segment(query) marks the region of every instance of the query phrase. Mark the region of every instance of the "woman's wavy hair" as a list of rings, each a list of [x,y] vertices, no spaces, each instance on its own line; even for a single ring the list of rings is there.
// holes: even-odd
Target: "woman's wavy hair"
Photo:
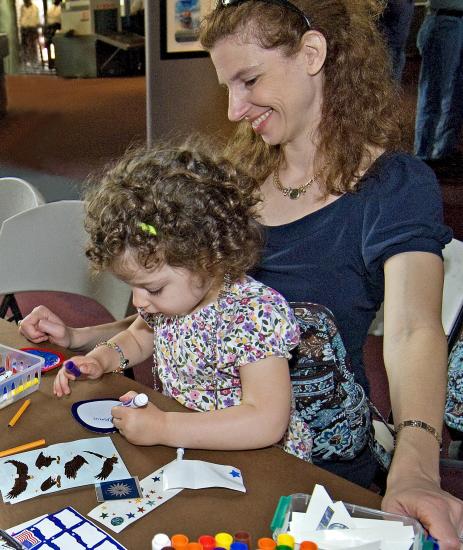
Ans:
[[[377,27],[385,2],[374,0],[291,0],[307,17],[313,30],[319,31],[326,38],[327,52],[324,68],[324,95],[315,162],[315,167],[321,169],[321,178],[325,183],[326,193],[338,194],[355,190],[360,173],[370,165],[373,159],[371,152],[379,149],[389,151],[403,149],[402,119],[402,102],[398,88],[392,80],[390,59],[383,39]],[[267,49],[280,48],[285,55],[291,56],[297,53],[307,27],[301,14],[282,5],[265,0],[254,0],[214,9],[202,22],[200,40],[205,49],[210,50],[220,39],[233,35],[252,41]],[[229,158],[247,168],[261,182],[274,170],[280,159],[281,147],[270,146],[254,133],[248,122],[241,122],[227,147]],[[324,159],[330,159],[326,165]]]
[[[262,240],[256,209],[259,202],[256,180],[241,173],[227,160],[217,155],[210,143],[196,139],[179,146],[132,147],[112,166],[106,169],[101,178],[87,182],[85,226],[89,236],[86,254],[96,272],[111,268],[120,274],[126,252],[145,268],[150,269],[165,264],[185,268],[202,276],[221,277],[227,272],[234,278],[240,277],[256,264],[259,258]]]

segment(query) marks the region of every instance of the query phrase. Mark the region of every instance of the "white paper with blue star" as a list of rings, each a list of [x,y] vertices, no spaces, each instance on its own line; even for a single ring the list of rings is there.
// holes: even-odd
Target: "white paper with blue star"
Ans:
[[[197,460],[175,460],[167,465],[164,469],[163,481],[164,489],[178,489],[182,488],[197,489],[212,487],[222,487],[242,492],[246,492],[241,473],[239,469],[228,465],[223,465]]]
[[[143,494],[143,498],[138,498],[122,500],[106,501],[90,511],[87,515],[102,524],[109,529],[117,533],[120,532],[131,524],[152,511],[179,493],[182,489],[165,490],[163,486],[163,474],[165,467],[162,467],[140,481],[140,487]]]

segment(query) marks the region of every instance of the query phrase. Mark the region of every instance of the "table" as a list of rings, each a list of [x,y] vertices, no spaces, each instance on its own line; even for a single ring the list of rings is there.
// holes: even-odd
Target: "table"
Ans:
[[[212,534],[222,531],[233,533],[242,530],[249,531],[254,541],[263,536],[270,536],[270,523],[280,496],[299,492],[311,493],[315,483],[323,484],[333,498],[374,508],[380,508],[381,499],[378,495],[288,454],[277,448],[272,447],[253,451],[216,451],[186,450],[184,459],[197,459],[235,466],[241,470],[247,490],[245,494],[221,488],[185,490],[120,533],[111,535],[130,550],[147,549],[154,534],[164,532],[170,536],[176,533],[184,533],[192,540],[205,533]],[[43,376],[39,390],[30,395],[31,403],[29,409],[13,429],[6,426],[19,405],[15,404],[0,410],[1,450],[44,437],[47,445],[95,436],[73,420],[70,409],[73,402],[91,398],[118,397],[130,389],[147,393],[152,401],[163,410],[183,410],[179,404],[126,377],[107,374],[102,381],[88,381],[75,383],[70,397],[59,399],[53,396],[51,389],[55,371],[51,371]],[[69,491],[59,492],[11,505],[0,504],[0,528],[7,528],[47,512],[54,512],[69,504],[85,515],[97,505],[93,485]],[[130,444],[119,433],[110,435],[131,474],[143,478],[175,458],[175,449],[162,446],[143,447]],[[12,347],[24,347],[29,343],[18,334],[16,325],[0,319],[0,343]],[[70,353],[48,343],[45,347],[62,351],[69,358]]]

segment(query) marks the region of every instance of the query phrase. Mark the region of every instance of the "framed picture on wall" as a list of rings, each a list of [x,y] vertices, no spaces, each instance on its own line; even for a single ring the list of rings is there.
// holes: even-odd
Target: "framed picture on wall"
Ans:
[[[198,39],[200,21],[209,11],[215,7],[216,0],[160,0],[160,17],[161,59],[191,58],[194,57],[204,57],[208,55],[201,46]]]

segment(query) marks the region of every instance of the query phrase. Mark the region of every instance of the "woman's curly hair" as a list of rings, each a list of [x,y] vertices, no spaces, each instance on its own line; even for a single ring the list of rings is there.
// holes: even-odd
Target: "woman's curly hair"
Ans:
[[[114,269],[126,252],[130,252],[140,265],[148,269],[167,264],[173,267],[181,267],[204,276],[218,277],[228,273],[234,278],[240,277],[258,262],[262,238],[256,210],[259,199],[255,180],[237,171],[230,162],[216,155],[211,145],[197,139],[178,146],[161,146],[150,148],[130,148],[117,163],[105,170],[101,180],[89,183],[85,199],[86,209],[85,226],[90,239],[85,253],[96,271]],[[157,234],[153,236],[139,225],[148,224],[154,227]]]
[[[390,59],[383,39],[377,27],[379,17],[384,7],[383,0],[291,0],[308,17],[312,29],[320,32],[326,38],[327,54],[324,66],[324,85],[321,121],[319,125],[315,166],[325,184],[326,193],[338,194],[355,190],[360,173],[372,163],[370,152],[379,149],[389,151],[403,148],[402,121],[402,102],[397,86],[392,82]],[[266,0],[256,0],[216,9],[203,19],[200,38],[202,45],[209,51],[220,39],[233,35],[252,41],[267,49],[280,48],[287,57],[296,54],[300,48],[301,38],[307,29],[304,19],[297,12],[277,3]],[[247,168],[259,181],[263,181],[275,168],[280,160],[281,148],[269,146],[254,133],[248,122],[241,122],[228,145],[228,156]]]

